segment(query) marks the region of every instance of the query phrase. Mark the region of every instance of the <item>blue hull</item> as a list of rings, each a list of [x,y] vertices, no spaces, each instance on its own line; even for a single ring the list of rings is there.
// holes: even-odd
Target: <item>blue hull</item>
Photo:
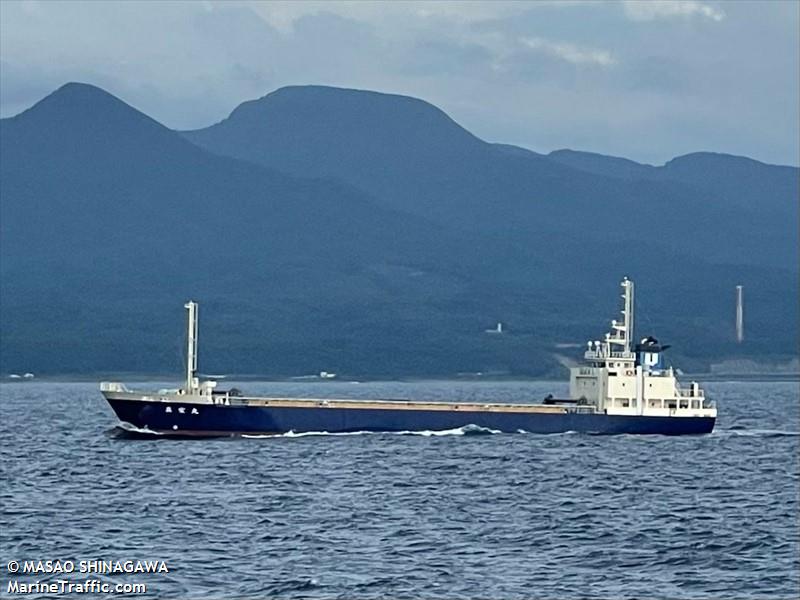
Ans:
[[[369,431],[381,432],[450,430],[472,425],[508,433],[524,432],[535,433],[562,433],[570,431],[601,434],[645,434],[686,435],[711,433],[716,419],[712,417],[655,417],[568,413],[537,413],[469,411],[462,407],[459,411],[404,410],[363,408],[204,405],[172,403],[167,413],[165,403],[109,399],[110,404],[120,420],[139,428],[172,435],[193,436],[209,436],[255,434],[277,434],[289,432],[346,432]]]

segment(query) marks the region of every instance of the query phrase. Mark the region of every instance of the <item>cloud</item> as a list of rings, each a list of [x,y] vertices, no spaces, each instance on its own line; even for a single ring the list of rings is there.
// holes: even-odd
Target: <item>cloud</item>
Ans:
[[[723,10],[709,4],[692,0],[623,0],[623,6],[626,16],[632,20],[639,21],[650,21],[665,18],[685,18],[700,16],[716,21],[722,21],[726,16]]]
[[[521,38],[520,42],[527,47],[534,50],[565,61],[575,65],[597,65],[603,67],[607,67],[615,65],[617,61],[609,51],[579,46],[570,43],[562,42],[556,42],[537,37]]]
[[[265,2],[249,0],[239,0],[243,4],[249,6],[272,26],[284,33],[292,32],[295,22],[304,16],[313,15],[321,12],[334,13],[341,17],[369,23],[377,27],[384,27],[389,30],[396,30],[398,23],[407,23],[424,21],[441,22],[445,21],[456,24],[465,24],[487,19],[518,14],[527,8],[527,2],[488,2],[484,1],[464,2],[456,0],[440,0],[434,3],[427,0],[407,0],[395,2],[368,2],[356,0],[348,0],[333,2],[326,0],[305,0],[301,2]],[[215,4],[229,4],[231,0],[226,0]],[[549,1],[536,4],[549,4]]]
[[[425,98],[482,138],[523,145],[542,152],[558,147],[586,148],[660,164],[675,155],[703,149],[750,155],[769,162],[798,164],[800,20],[796,2],[721,2],[713,0],[625,3],[620,1],[552,2],[260,2],[227,0],[223,2],[20,2],[0,0],[0,117],[16,114],[68,80],[96,83],[172,128],[189,129],[206,126],[223,118],[242,101],[258,97],[284,85],[312,83],[379,90]]]

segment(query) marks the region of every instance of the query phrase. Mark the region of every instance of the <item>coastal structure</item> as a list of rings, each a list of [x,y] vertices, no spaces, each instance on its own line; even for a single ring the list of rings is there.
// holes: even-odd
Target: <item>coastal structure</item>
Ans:
[[[736,341],[741,344],[744,339],[744,326],[743,303],[743,285],[736,285]]]
[[[495,328],[487,329],[486,328],[485,333],[490,334],[499,335],[504,333],[503,325],[502,322],[498,322]]]
[[[701,434],[713,431],[718,410],[694,381],[685,389],[678,383],[673,369],[663,365],[662,352],[668,348],[650,336],[634,344],[634,284],[626,278],[622,283],[622,321],[611,321],[611,331],[600,341],[589,342],[582,365],[571,369],[569,398],[560,399],[549,396],[537,404],[522,399],[514,403],[445,402],[379,399],[374,400],[255,397],[243,395],[236,389],[218,390],[216,381],[201,381],[197,375],[198,306],[188,301],[186,380],[183,387],[148,392],[132,390],[117,382],[102,382],[101,391],[122,423],[140,433],[176,436],[211,436],[300,432],[412,431],[445,430],[474,426],[500,432],[561,433],[570,431],[610,434]]]

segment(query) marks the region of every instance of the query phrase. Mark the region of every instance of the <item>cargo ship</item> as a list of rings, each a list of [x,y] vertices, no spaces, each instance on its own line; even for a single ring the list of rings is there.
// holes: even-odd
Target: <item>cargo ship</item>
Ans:
[[[673,368],[664,366],[663,352],[668,347],[649,336],[634,344],[634,283],[626,277],[622,282],[622,320],[611,320],[611,331],[602,340],[588,342],[581,364],[570,369],[569,397],[560,399],[550,395],[538,402],[456,402],[380,399],[326,399],[249,396],[236,389],[219,389],[217,380],[201,380],[197,370],[198,344],[198,304],[191,301],[184,304],[188,314],[186,377],[182,388],[149,391],[133,390],[118,382],[100,383],[101,392],[125,428],[136,432],[173,437],[208,437],[320,432],[335,433],[368,432],[441,431],[474,427],[496,432],[549,434],[571,432],[599,434],[660,434],[664,435],[707,434],[713,430],[718,409],[695,381],[683,388],[677,380]]]

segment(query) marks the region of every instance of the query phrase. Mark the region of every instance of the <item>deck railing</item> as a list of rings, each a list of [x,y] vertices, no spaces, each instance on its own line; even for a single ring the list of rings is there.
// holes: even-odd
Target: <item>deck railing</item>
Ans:
[[[594,360],[611,358],[614,359],[624,359],[631,360],[635,359],[635,354],[631,352],[612,352],[606,353],[601,351],[587,350],[584,354],[585,359],[594,359]]]

